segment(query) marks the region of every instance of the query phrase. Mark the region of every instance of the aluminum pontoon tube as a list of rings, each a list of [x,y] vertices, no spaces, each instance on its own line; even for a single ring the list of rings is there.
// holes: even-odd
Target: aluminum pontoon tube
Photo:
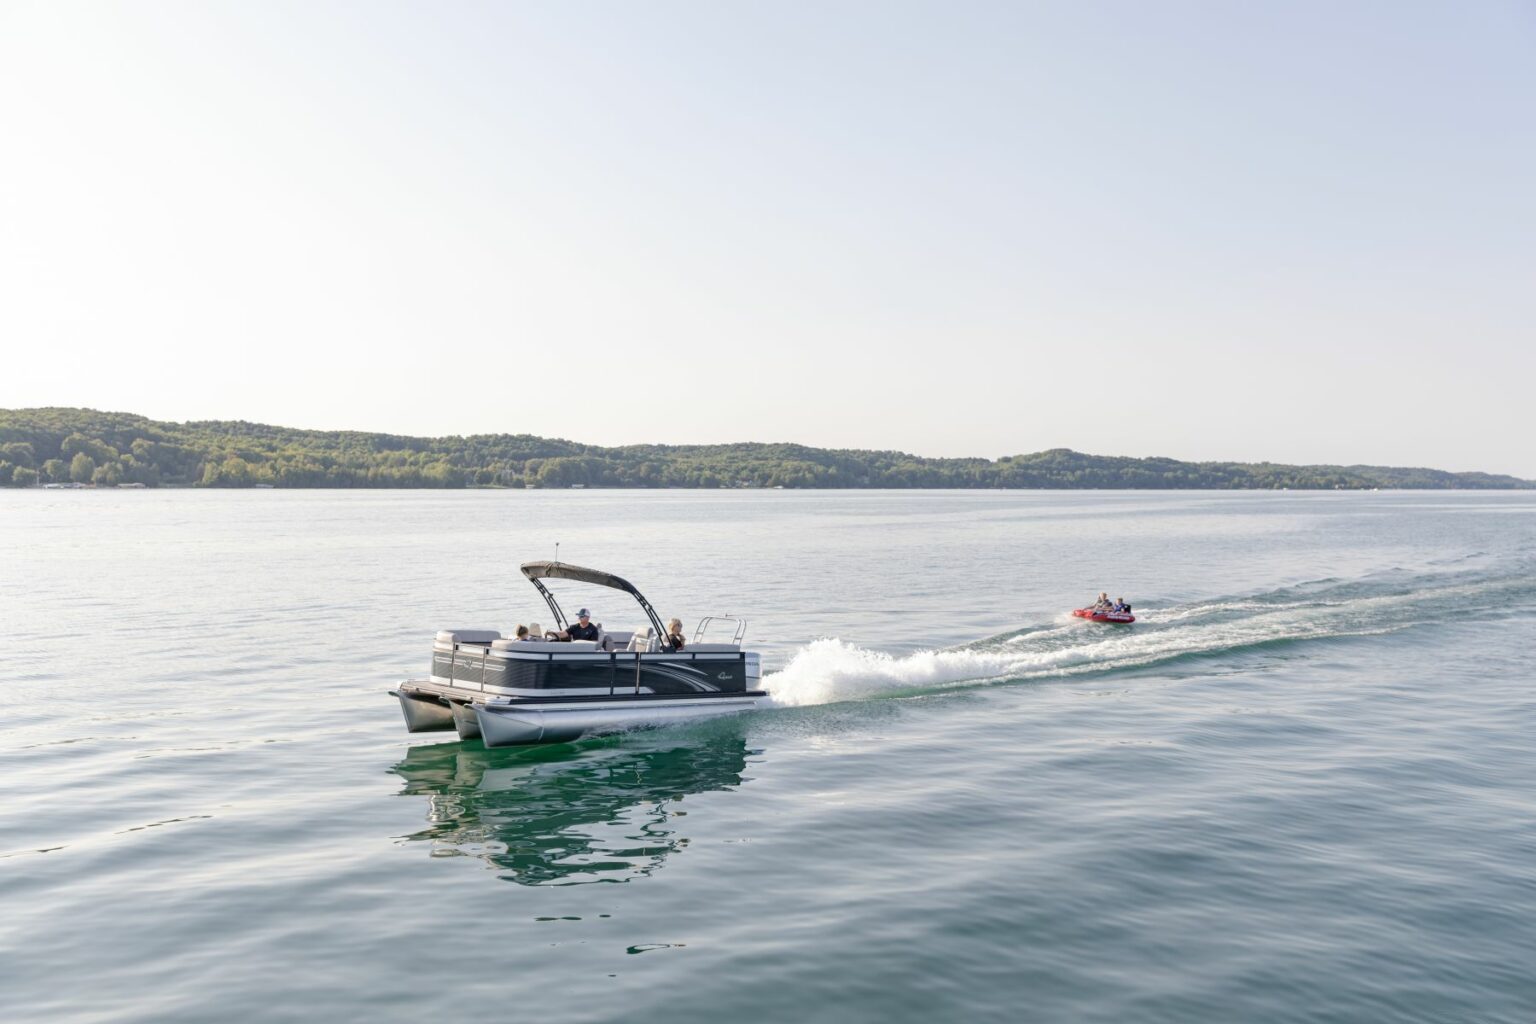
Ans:
[[[451,710],[436,698],[426,698],[413,696],[401,691],[390,691],[399,699],[408,732],[413,733],[451,730],[455,728],[454,719]]]
[[[629,728],[659,726],[695,719],[742,712],[754,708],[762,696],[744,696],[739,698],[710,698],[702,700],[593,705],[586,704],[530,706],[525,704],[473,705],[486,747],[493,747],[570,741],[591,733],[616,731]]]
[[[461,740],[480,738],[482,734],[478,720],[472,707],[467,704],[451,703],[451,712],[453,723]]]

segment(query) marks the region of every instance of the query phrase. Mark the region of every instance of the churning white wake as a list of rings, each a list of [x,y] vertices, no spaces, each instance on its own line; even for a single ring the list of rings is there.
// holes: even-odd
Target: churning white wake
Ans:
[[[897,656],[858,647],[838,639],[821,639],[796,653],[783,670],[766,676],[763,685],[778,706],[816,704],[1003,681],[1017,681],[1144,665],[1212,647],[1215,637],[1158,638],[1144,635],[1084,636],[1066,645],[1042,646],[1043,637],[1028,635],[992,645],[916,652]],[[1222,645],[1231,646],[1234,638],[1228,637]]]
[[[1014,669],[1017,660],[1004,651],[938,650],[895,656],[870,650],[833,638],[819,639],[795,654],[783,670],[766,676],[763,684],[777,704],[785,706],[826,703],[908,690],[921,690],[1008,676]]]
[[[1068,620],[1057,625],[963,647],[893,655],[866,649],[839,639],[820,639],[797,652],[782,670],[765,676],[763,686],[779,706],[808,705],[1007,681],[1022,681],[1144,667],[1177,659],[1217,654],[1278,643],[1383,634],[1477,608],[1502,607],[1524,583],[1506,576],[1499,578],[1396,581],[1395,587],[1355,581],[1302,592],[1291,590],[1138,612],[1138,624],[1126,628]]]

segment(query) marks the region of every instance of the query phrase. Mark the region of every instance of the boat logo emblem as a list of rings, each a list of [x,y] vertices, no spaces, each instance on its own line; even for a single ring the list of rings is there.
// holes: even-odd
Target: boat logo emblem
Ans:
[[[717,675],[717,679],[721,681],[729,681],[732,675],[728,672],[722,672]]]

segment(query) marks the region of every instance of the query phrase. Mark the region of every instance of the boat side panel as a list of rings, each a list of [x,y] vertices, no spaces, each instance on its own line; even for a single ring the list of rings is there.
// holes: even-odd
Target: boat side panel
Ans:
[[[701,653],[573,653],[550,656],[540,653],[492,651],[481,645],[458,645],[457,651],[440,644],[434,648],[431,681],[477,692],[498,693],[555,690],[632,692],[637,688],[642,692],[683,695],[710,692],[736,693],[745,691],[761,677],[757,654]]]
[[[694,693],[739,693],[747,690],[747,674],[744,659],[737,655],[713,656],[703,655],[696,658],[659,656],[642,658],[641,685],[655,693],[684,695]]]
[[[643,692],[681,695],[710,692],[745,692],[749,675],[746,659],[739,655],[699,655],[698,656],[626,653],[537,657],[490,658],[484,676],[486,690],[592,690],[611,689],[614,693],[633,692],[637,687]]]

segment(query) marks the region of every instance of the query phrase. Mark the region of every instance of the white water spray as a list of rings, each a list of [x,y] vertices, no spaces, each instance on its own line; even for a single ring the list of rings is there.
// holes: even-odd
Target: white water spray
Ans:
[[[1445,581],[1361,593],[1362,583],[1347,583],[1302,597],[1290,591],[1141,611],[1136,626],[1121,627],[1072,622],[971,646],[894,655],[866,649],[839,639],[819,639],[796,653],[782,670],[766,676],[762,684],[778,706],[800,706],[1009,681],[1020,681],[1144,667],[1190,656],[1215,655],[1273,643],[1377,635],[1460,614],[1466,607],[1502,606],[1511,587],[1523,582],[1506,578]]]

